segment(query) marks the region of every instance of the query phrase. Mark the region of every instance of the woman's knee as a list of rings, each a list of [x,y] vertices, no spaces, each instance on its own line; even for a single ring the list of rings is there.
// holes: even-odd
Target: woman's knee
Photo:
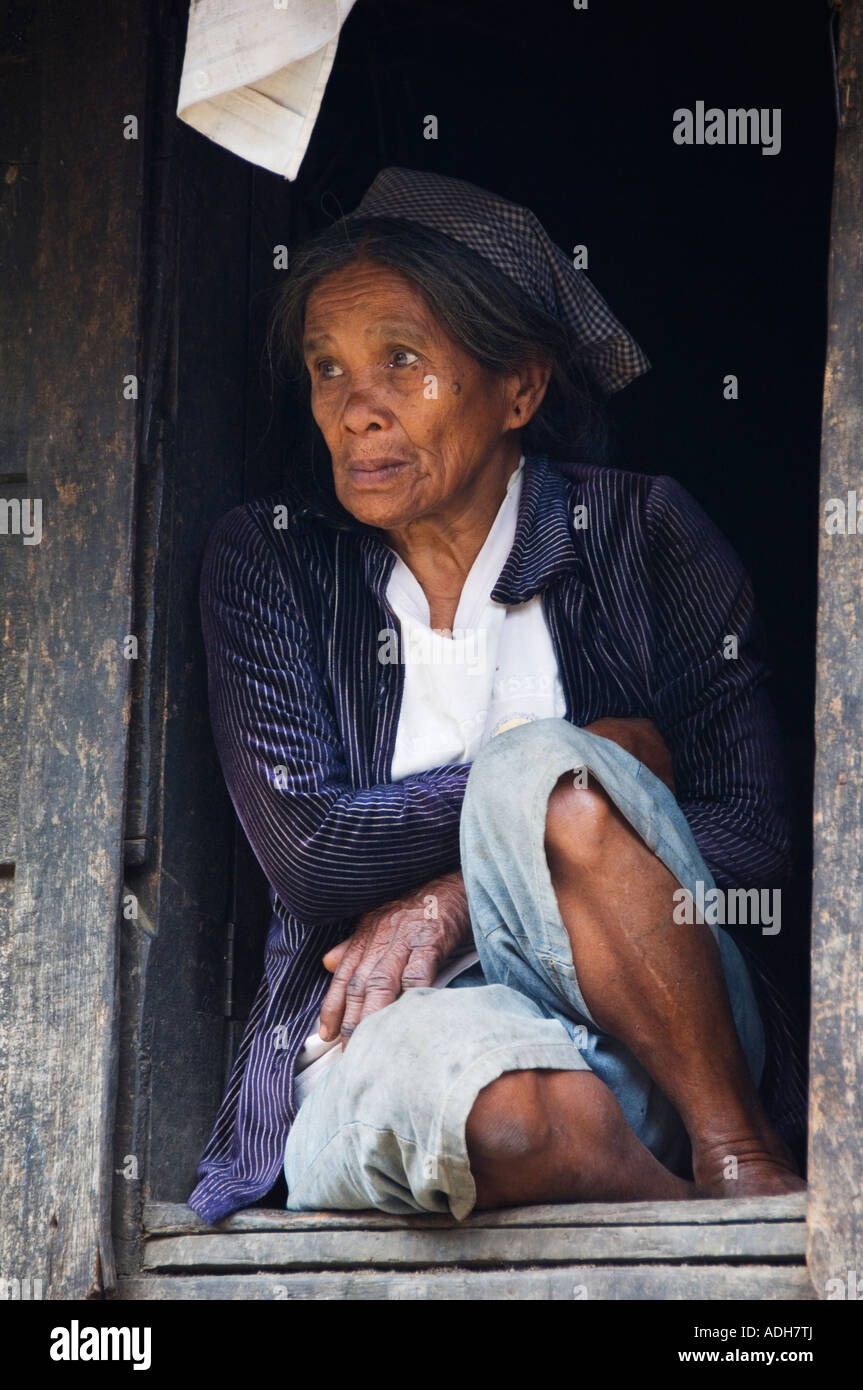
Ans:
[[[561,719],[527,720],[500,733],[483,745],[473,761],[466,794],[492,802],[500,794],[524,794],[525,779],[533,775],[559,746],[562,737],[572,739],[576,727]]]
[[[551,1136],[551,1121],[540,1073],[533,1071],[516,1071],[502,1074],[481,1090],[468,1116],[465,1135],[471,1166],[484,1167],[491,1163],[525,1160],[535,1156],[546,1148]]]
[[[559,756],[563,740],[568,748],[581,732],[560,718],[525,722],[496,736],[479,751],[472,765],[466,788],[462,812],[462,826],[471,845],[487,846],[499,851],[507,845],[527,846],[538,829],[532,824],[538,784],[546,779],[548,765]],[[577,748],[572,756],[577,760]]]
[[[551,866],[564,862],[593,864],[624,827],[616,807],[597,781],[583,776],[583,770],[578,769],[565,773],[558,781],[550,794],[546,813],[545,842],[546,855]]]
[[[560,1071],[539,1069],[504,1073],[481,1091],[469,1115],[466,1127],[466,1141],[472,1169],[485,1173],[497,1167],[529,1164],[549,1151],[555,1141],[555,1131],[561,1127],[581,1137],[587,1147],[600,1152],[614,1153],[628,1128],[620,1105],[610,1088],[593,1072],[581,1069]]]

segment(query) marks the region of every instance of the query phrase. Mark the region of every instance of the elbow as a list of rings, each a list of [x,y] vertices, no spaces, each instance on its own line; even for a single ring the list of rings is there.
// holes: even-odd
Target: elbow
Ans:
[[[231,789],[234,805],[248,841],[281,909],[295,919],[309,925],[323,924],[354,915],[360,910],[355,856],[347,852],[326,814],[326,808],[317,804],[304,806],[297,797],[289,807],[283,794],[274,792],[268,781],[265,795],[261,796],[261,783],[253,780],[242,786],[235,781]]]
[[[790,878],[792,871],[792,857],[790,841],[786,836],[774,836],[768,839],[745,834],[735,843],[731,839],[717,847],[719,852],[707,857],[718,887],[733,887],[758,888],[778,885]]]
[[[766,880],[771,883],[779,883],[791,878],[793,868],[793,860],[790,837],[778,843],[765,847],[763,875]]]
[[[357,914],[356,893],[351,892],[349,885],[329,872],[311,857],[302,856],[293,859],[289,866],[282,862],[265,869],[266,876],[280,903],[292,917],[309,925],[317,925],[339,920]]]
[[[765,887],[777,884],[790,877],[792,870],[792,851],[790,829],[786,816],[777,812],[776,806],[763,809],[760,814],[750,806],[745,809],[699,803],[692,804],[680,803],[702,855],[719,887]]]
[[[302,840],[294,840],[286,852],[270,858],[269,872],[265,865],[268,879],[284,908],[296,919],[310,925],[325,924],[353,917],[386,899],[388,894],[381,891],[382,870],[378,868],[374,858],[351,853],[347,844],[319,833]]]

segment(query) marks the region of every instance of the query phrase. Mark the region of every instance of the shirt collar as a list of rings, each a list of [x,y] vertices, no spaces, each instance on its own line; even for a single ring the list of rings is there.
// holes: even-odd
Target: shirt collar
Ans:
[[[508,604],[523,603],[561,576],[580,570],[583,532],[572,526],[570,488],[565,476],[543,455],[529,453],[525,455],[522,487],[514,541],[491,595],[494,600]],[[321,496],[302,504],[295,515],[324,523],[357,538],[368,583],[382,602],[395,557],[379,530],[356,520],[333,498]]]

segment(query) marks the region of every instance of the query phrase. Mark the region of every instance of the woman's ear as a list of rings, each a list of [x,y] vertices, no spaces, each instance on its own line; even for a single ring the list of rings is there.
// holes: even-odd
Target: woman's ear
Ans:
[[[546,393],[551,374],[551,364],[540,361],[526,362],[511,378],[512,390],[510,405],[512,416],[510,428],[520,428],[526,425],[535,414],[542,402]]]

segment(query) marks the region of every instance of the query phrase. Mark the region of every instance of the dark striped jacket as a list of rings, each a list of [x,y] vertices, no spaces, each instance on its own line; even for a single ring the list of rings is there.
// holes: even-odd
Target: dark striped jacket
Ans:
[[[262,981],[189,1205],[211,1223],[263,1196],[279,1177],[284,1143],[293,1115],[293,1061],[315,1019],[330,979],[320,961],[329,946],[349,934],[356,916],[457,866],[459,817],[469,765],[442,766],[393,784],[388,781],[401,696],[402,667],[378,662],[379,631],[399,625],[384,599],[393,557],[378,533],[328,505],[305,504],[290,489],[237,507],[221,518],[208,538],[201,583],[201,610],[208,663],[211,721],[224,776],[240,821],[270,885],[272,910]],[[604,716],[650,717],[672,750],[678,796],[697,842],[719,886],[759,887],[785,875],[789,854],[787,802],[772,712],[763,685],[767,669],[754,651],[752,589],[738,557],[693,499],[673,479],[589,466],[556,464],[528,454],[515,540],[492,597],[514,605],[541,591],[567,699],[567,718],[581,726]],[[585,530],[574,525],[574,506],[587,506]],[[287,506],[287,527],[275,525],[278,506]],[[727,637],[737,638],[738,656],[727,659]]]

